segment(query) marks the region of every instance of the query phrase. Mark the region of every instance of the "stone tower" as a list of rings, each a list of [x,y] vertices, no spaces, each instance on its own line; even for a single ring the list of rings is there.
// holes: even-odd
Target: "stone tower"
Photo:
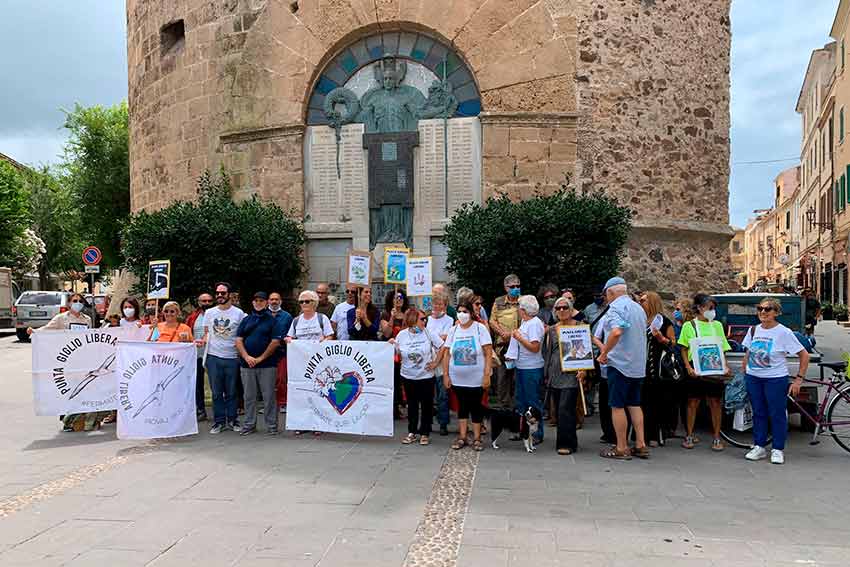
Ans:
[[[419,120],[414,172],[413,251],[436,257],[436,280],[447,278],[439,263],[446,253],[438,242],[445,220],[460,203],[503,192],[519,200],[538,191],[554,191],[563,183],[605,190],[636,211],[636,222],[627,252],[624,274],[637,287],[673,294],[720,290],[730,279],[729,241],[733,233],[728,225],[730,0],[691,2],[659,0],[127,0],[132,210],[156,209],[178,199],[194,199],[196,178],[206,169],[228,168],[240,199],[254,194],[305,214],[311,281],[332,280],[345,250],[368,243],[367,176],[360,123],[337,129],[340,164],[333,168],[334,130],[325,105],[334,89],[344,87],[361,95],[376,84],[368,67],[387,55],[407,61],[406,83],[418,88],[426,98],[434,79],[449,83],[457,103],[450,117]]]

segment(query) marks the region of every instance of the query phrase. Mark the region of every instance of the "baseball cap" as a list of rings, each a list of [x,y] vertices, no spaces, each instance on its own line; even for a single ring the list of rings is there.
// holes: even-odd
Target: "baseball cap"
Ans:
[[[268,295],[267,293],[262,291],[258,291],[253,295],[253,299],[257,299],[268,300]]]
[[[621,277],[613,277],[608,280],[603,288],[603,293],[605,292],[610,288],[619,285],[626,285],[626,281]]]

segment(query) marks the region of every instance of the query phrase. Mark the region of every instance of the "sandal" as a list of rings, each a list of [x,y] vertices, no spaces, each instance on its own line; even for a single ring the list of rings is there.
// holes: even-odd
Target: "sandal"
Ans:
[[[407,445],[411,444],[412,443],[416,440],[416,435],[412,433],[408,433],[402,440],[401,443]]]
[[[468,443],[465,438],[458,437],[451,446],[452,450],[457,450],[461,449],[468,444]]]
[[[725,450],[726,446],[724,442],[719,438],[714,438],[716,439],[713,439],[711,447],[712,451],[719,452]]]
[[[426,446],[430,444],[430,440],[428,435],[422,435],[418,443],[422,446]]]
[[[694,449],[695,444],[694,437],[692,436],[686,436],[683,440],[681,444],[682,447],[686,449]]]
[[[631,450],[631,454],[636,457],[642,459],[650,459],[650,451],[648,447],[644,446],[645,447],[638,448],[636,447]]]
[[[562,448],[557,450],[557,454],[564,456],[570,455],[572,454],[572,450],[568,448]]]
[[[473,450],[479,452],[483,450],[483,445],[481,439],[475,439],[473,442],[472,446]]]
[[[609,447],[600,451],[600,456],[604,458],[618,460],[631,460],[632,457],[628,449],[624,452],[620,452],[614,447]]]

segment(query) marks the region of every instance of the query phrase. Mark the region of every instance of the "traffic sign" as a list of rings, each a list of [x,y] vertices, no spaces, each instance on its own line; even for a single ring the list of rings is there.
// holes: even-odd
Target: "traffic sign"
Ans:
[[[88,274],[96,274],[100,273],[100,269],[99,265],[89,265],[85,266],[85,273]]]
[[[101,262],[102,258],[102,254],[98,247],[93,246],[89,246],[84,249],[82,254],[82,258],[84,263],[88,266],[92,266],[97,265]]]

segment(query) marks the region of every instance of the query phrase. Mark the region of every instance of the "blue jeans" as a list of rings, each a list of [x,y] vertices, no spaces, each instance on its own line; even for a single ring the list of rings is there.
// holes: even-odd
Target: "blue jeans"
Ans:
[[[525,412],[529,406],[538,409],[542,417],[543,406],[541,398],[541,385],[543,381],[543,368],[536,369],[516,369],[515,404],[515,410],[521,414]],[[544,433],[543,419],[541,419],[539,425],[536,437],[536,441],[542,441]]]
[[[449,404],[448,402],[449,398],[448,393],[443,384],[443,377],[436,377],[436,399],[437,409],[436,413],[437,421],[440,426],[448,426],[450,419]]]
[[[788,377],[772,378],[761,378],[746,374],[746,382],[747,390],[753,412],[753,428],[754,444],[764,448],[767,443],[768,425],[773,435],[772,449],[784,450],[787,436],[787,394],[789,386]]]
[[[239,364],[238,359],[226,359],[217,357],[213,355],[207,355],[206,364],[212,394],[214,425],[222,425],[227,422],[235,423],[237,419],[237,383],[239,379]]]

